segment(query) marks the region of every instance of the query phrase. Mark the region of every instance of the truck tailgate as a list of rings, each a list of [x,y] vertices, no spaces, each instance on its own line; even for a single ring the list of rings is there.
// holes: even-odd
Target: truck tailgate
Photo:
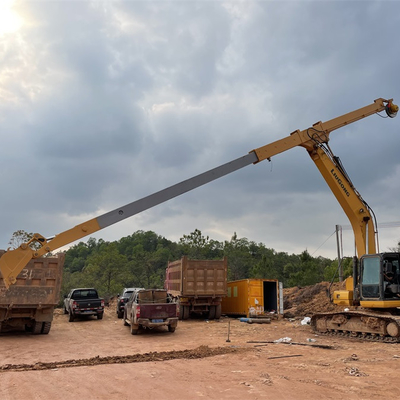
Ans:
[[[190,260],[187,256],[183,256],[180,260],[168,263],[166,274],[165,287],[173,296],[192,296],[205,297],[209,296],[213,297],[222,296],[226,296],[227,292],[227,260],[226,256],[223,260]]]
[[[58,303],[61,286],[62,272],[65,255],[60,253],[57,258],[52,257],[33,259],[28,264],[20,273],[15,284],[10,286],[7,291],[2,278],[0,281],[0,305],[9,307],[12,306],[25,306],[41,304],[41,306],[48,305],[54,306]],[[4,253],[1,251],[0,256]]]
[[[151,319],[151,320],[156,319],[161,319],[172,318],[177,316],[177,305],[174,303],[158,303],[154,304],[140,304],[140,318]]]
[[[97,308],[101,307],[101,300],[99,299],[89,299],[85,300],[72,300],[77,303],[79,308],[82,309],[93,308]]]

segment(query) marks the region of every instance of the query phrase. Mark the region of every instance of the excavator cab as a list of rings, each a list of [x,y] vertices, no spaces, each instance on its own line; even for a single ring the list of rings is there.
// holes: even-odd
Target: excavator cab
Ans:
[[[382,305],[381,301],[388,301],[387,305],[392,307],[390,300],[400,300],[400,253],[382,253],[380,254],[365,255],[360,259],[359,278],[359,285],[360,301],[366,301],[379,300],[380,307]]]

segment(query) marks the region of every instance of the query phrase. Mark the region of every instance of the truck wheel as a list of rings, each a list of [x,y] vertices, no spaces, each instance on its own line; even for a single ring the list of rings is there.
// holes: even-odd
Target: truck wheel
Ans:
[[[126,321],[127,318],[126,313],[125,311],[124,313],[123,319],[124,325],[125,326],[129,326],[129,325]]]
[[[133,324],[131,324],[131,328],[130,330],[132,335],[137,335],[138,333],[139,327],[137,325]]]
[[[74,316],[72,312],[70,310],[69,315],[69,322],[73,322],[74,320]]]
[[[182,320],[183,318],[184,310],[184,306],[179,306],[179,320]]]
[[[33,334],[38,335],[36,334],[40,334],[42,331],[43,326],[43,322],[34,321],[32,330]]]
[[[40,333],[44,334],[48,334],[51,328],[51,322],[45,322],[43,323],[42,332]]]
[[[221,304],[219,304],[216,306],[215,319],[220,319],[222,311],[221,310]]]
[[[123,318],[123,311],[118,311],[117,313],[117,317],[120,319]]]
[[[182,315],[182,320],[187,320],[189,318],[190,310],[189,306],[182,306],[183,310]]]
[[[213,320],[215,318],[216,308],[214,305],[210,305],[209,307],[208,318],[209,320]]]
[[[63,310],[64,314],[68,314],[68,312],[65,306],[64,305]]]
[[[99,320],[103,319],[103,312],[98,314],[97,315],[97,319]]]
[[[175,332],[176,327],[174,325],[174,327],[170,325],[168,325],[168,331],[172,333]]]

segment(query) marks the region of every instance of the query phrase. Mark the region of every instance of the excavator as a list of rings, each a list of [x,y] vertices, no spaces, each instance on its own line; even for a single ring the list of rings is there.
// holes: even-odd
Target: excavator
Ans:
[[[357,256],[354,257],[352,276],[345,280],[345,290],[338,290],[333,293],[333,302],[343,309],[335,312],[314,314],[311,320],[311,326],[316,333],[355,337],[367,340],[377,340],[400,343],[400,253],[379,253],[377,241],[377,224],[372,210],[357,191],[346,172],[339,158],[334,155],[329,146],[330,134],[335,130],[367,117],[384,111],[388,117],[393,118],[397,115],[398,106],[393,103],[393,99],[386,100],[380,97],[371,104],[328,121],[318,122],[303,131],[297,130],[286,137],[251,151],[246,155],[203,173],[87,221],[48,239],[38,233],[34,234],[30,241],[13,250],[8,250],[0,259],[0,271],[6,288],[15,283],[18,276],[31,259],[37,258],[93,233],[196,188],[251,164],[256,164],[297,146],[304,147],[322,175],[350,221],[354,233]]]

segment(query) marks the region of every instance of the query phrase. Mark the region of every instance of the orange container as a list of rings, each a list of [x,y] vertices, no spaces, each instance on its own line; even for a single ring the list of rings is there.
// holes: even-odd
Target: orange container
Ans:
[[[222,314],[229,315],[233,315],[251,317],[262,317],[274,315],[280,315],[282,311],[282,300],[279,295],[280,291],[280,286],[278,280],[256,279],[246,279],[242,280],[232,281],[227,283],[227,296],[222,299]]]

